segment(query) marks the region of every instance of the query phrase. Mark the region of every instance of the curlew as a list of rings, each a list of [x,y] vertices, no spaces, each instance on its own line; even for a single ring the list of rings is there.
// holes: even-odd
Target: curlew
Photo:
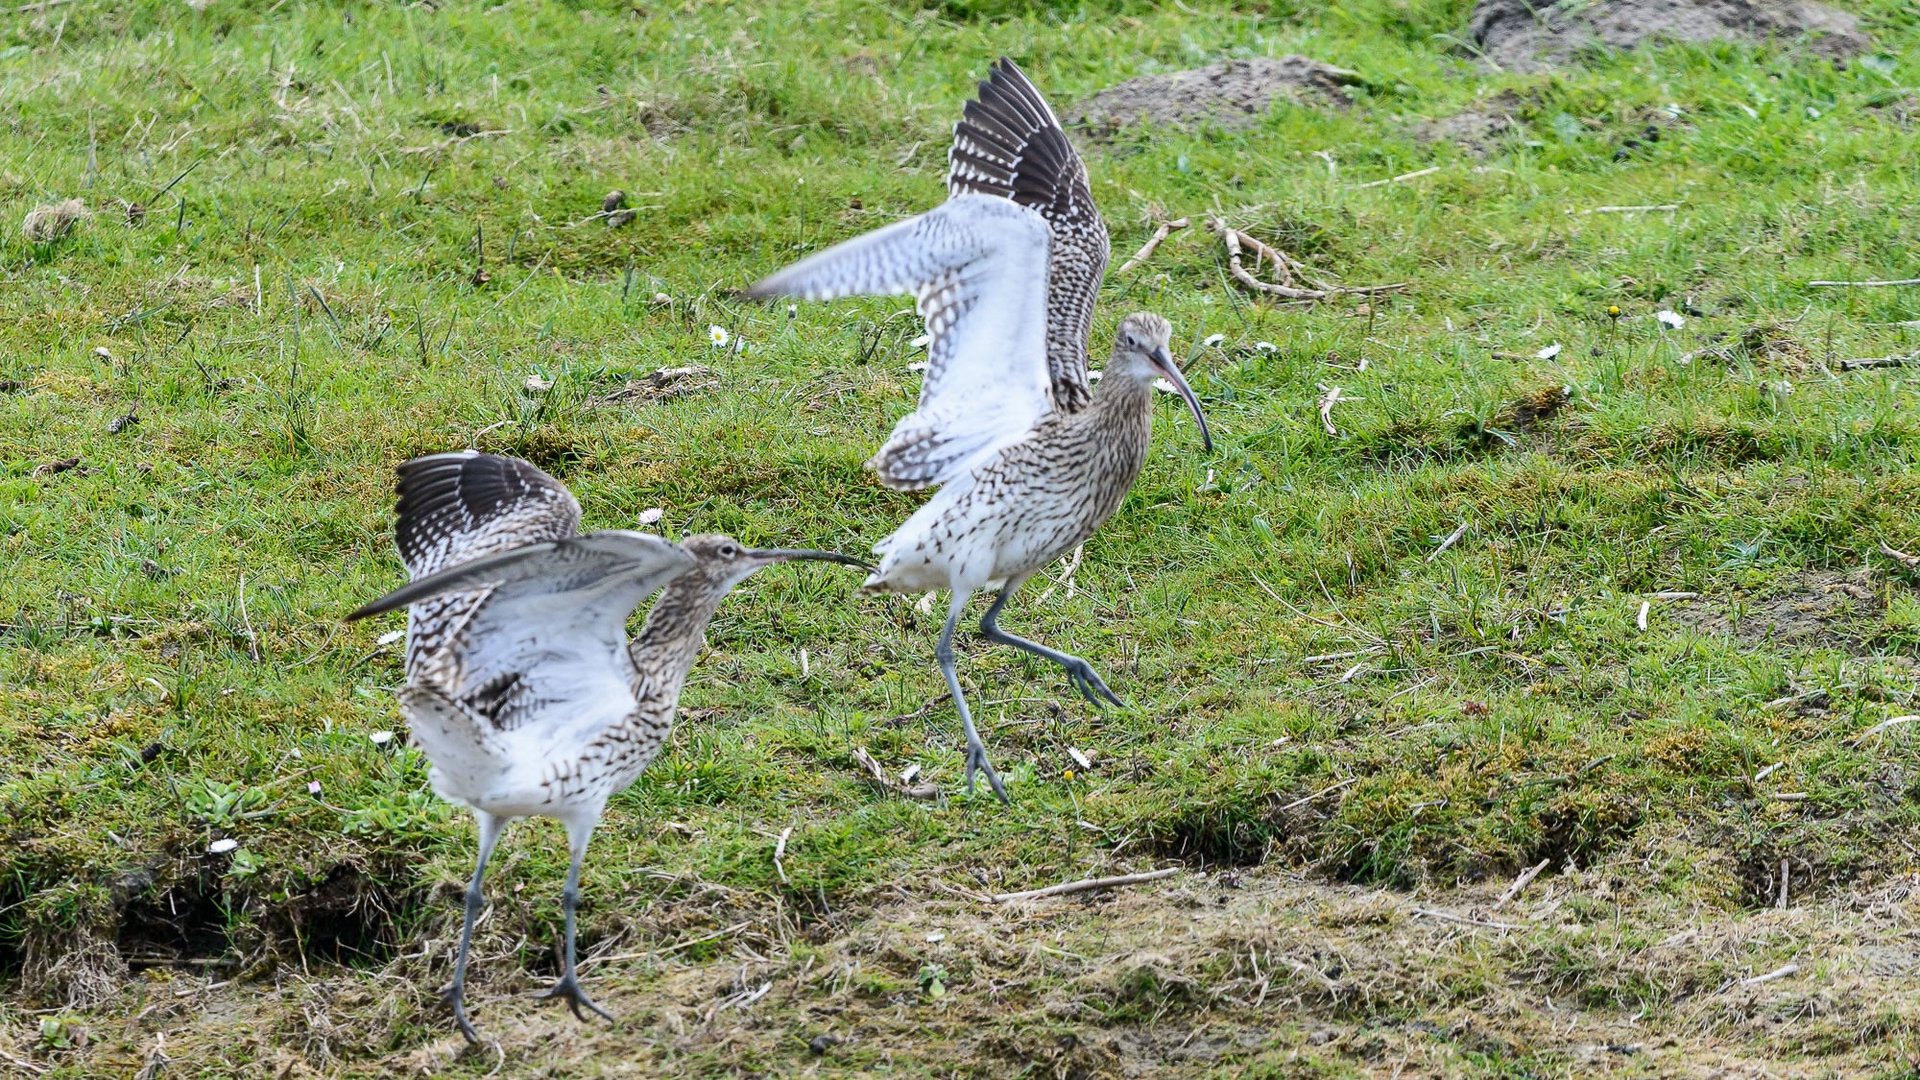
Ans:
[[[1003,57],[965,108],[949,154],[948,199],[936,209],[850,240],[789,266],[749,288],[749,296],[827,300],[850,295],[914,295],[929,336],[928,364],[916,409],[901,420],[867,465],[888,488],[939,490],[874,550],[881,560],[863,587],[870,591],[915,592],[948,589],[951,600],[936,654],[967,738],[966,788],[983,772],[1002,803],[1008,802],[1003,783],[989,762],[958,682],[952,646],[956,627],[971,596],[980,589],[999,590],[979,625],[982,635],[1059,664],[1077,691],[1094,704],[1123,704],[1086,660],[1006,632],[997,622],[1008,601],[1031,575],[1086,539],[1115,512],[1142,467],[1150,441],[1154,381],[1165,378],[1191,408],[1208,451],[1212,445],[1203,413],[1169,352],[1171,327],[1158,315],[1138,313],[1122,318],[1098,390],[1089,387],[1088,342],[1093,307],[1109,253],[1108,237],[1087,185],[1087,174],[1051,108],[1015,65]]]
[[[791,560],[825,560],[865,567],[860,560],[826,551],[747,548],[729,536],[699,534],[676,545],[659,536],[627,531],[578,532],[581,508],[563,484],[526,461],[470,451],[416,457],[398,467],[396,542],[412,581],[349,615],[351,621],[407,606],[406,684],[398,695],[414,739],[431,762],[430,780],[438,795],[472,810],[478,822],[479,857],[465,897],[464,923],[447,1000],[463,1035],[478,1042],[463,1000],[472,933],[485,902],[481,886],[488,861],[507,823],[534,815],[558,819],[565,828],[571,856],[563,893],[564,935],[561,975],[542,998],[560,997],[584,1020],[583,1008],[613,1019],[584,993],[575,974],[575,932],[580,873],[589,840],[609,797],[634,781],[661,749],[672,727],[677,701],[715,609],[728,592],[762,567]],[[638,637],[628,641],[626,623],[638,604],[664,586]]]

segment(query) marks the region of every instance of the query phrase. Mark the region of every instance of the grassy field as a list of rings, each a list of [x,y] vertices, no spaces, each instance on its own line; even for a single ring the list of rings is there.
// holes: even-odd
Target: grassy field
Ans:
[[[1470,8],[1459,0],[1148,4],[386,4],[78,1],[23,6],[0,20],[0,1013],[0,1074],[50,1076],[654,1075],[757,1075],[887,1068],[904,1075],[1912,1076],[1920,1059],[1920,943],[1908,891],[1920,882],[1920,724],[1874,727],[1914,709],[1920,576],[1879,548],[1920,551],[1920,427],[1912,369],[1841,364],[1920,349],[1920,288],[1812,289],[1810,279],[1907,278],[1920,271],[1920,16],[1896,0],[1857,5],[1879,51],[1840,66],[1782,46],[1668,46],[1531,76],[1488,69],[1457,50]],[[1007,625],[1091,658],[1130,707],[1093,712],[1046,666],[970,644],[961,667],[1014,806],[963,796],[961,738],[931,656],[942,608],[861,595],[832,567],[767,571],[721,609],[669,750],[609,811],[586,875],[585,980],[622,1023],[585,1025],[528,998],[552,973],[564,848],[552,825],[520,826],[496,860],[470,1000],[492,1047],[466,1054],[433,992],[447,978],[472,825],[427,793],[423,760],[397,737],[398,619],[344,627],[338,617],[402,580],[390,537],[392,466],[413,454],[472,445],[529,457],[570,484],[597,528],[661,507],[661,526],[863,552],[916,506],[859,469],[918,388],[904,300],[757,308],[729,293],[799,254],[937,203],[949,125],[994,56],[1011,54],[1062,107],[1129,76],[1295,51],[1360,73],[1351,107],[1283,103],[1248,129],[1135,129],[1079,139],[1121,263],[1163,215],[1195,218],[1138,271],[1108,275],[1095,340],[1138,307],[1165,313],[1218,440],[1211,458],[1171,398],[1139,484],[1077,565],[1029,584]],[[1212,212],[1352,284],[1406,282],[1398,295],[1276,307],[1237,290],[1200,218]],[[1170,865],[1178,875],[1106,895],[1000,907],[978,895]],[[1510,112],[1516,128],[1478,150],[1429,135],[1462,110]],[[861,748],[893,773],[918,764],[947,797],[911,802],[865,781]],[[84,211],[64,235],[23,218],[70,198]],[[613,188],[638,212],[621,225],[600,214]],[[707,367],[663,391],[654,371]]]

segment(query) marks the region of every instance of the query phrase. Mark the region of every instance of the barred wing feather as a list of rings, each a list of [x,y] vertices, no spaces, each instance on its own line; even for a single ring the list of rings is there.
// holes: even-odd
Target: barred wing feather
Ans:
[[[1047,353],[1054,404],[1062,411],[1076,412],[1089,401],[1088,341],[1096,298],[1111,251],[1108,233],[1090,192],[1087,170],[1047,101],[1014,63],[1005,57],[996,62],[955,125],[949,156],[948,187],[951,195],[975,193],[1006,199],[1035,210],[1046,220],[1051,236],[1048,276]]]
[[[867,464],[889,487],[912,491],[964,477],[979,458],[1023,437],[1052,406],[1046,355],[1048,228],[1038,213],[1007,200],[980,194],[960,194],[931,211],[860,236],[801,261],[754,285],[748,294],[826,300],[852,295],[914,295],[930,338],[928,364],[916,410],[899,421],[888,440]]]

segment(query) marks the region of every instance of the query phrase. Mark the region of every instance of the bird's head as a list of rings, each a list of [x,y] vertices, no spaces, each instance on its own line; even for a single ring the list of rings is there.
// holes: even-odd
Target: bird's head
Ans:
[[[721,593],[731,589],[762,568],[778,563],[794,561],[818,561],[833,562],[870,569],[862,560],[836,552],[808,549],[752,548],[725,534],[698,534],[685,538],[679,545],[696,559],[696,566],[691,572]]]
[[[1209,427],[1196,397],[1176,365],[1170,350],[1172,328],[1166,319],[1156,314],[1140,312],[1127,315],[1120,323],[1115,337],[1112,360],[1108,369],[1109,374],[1149,382],[1157,378],[1165,378],[1186,402],[1198,423],[1206,451],[1212,451]]]

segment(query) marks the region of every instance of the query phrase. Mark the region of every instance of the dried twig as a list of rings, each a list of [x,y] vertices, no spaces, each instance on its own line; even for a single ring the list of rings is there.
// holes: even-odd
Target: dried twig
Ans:
[[[238,604],[247,639],[248,653],[251,660],[256,663],[260,662],[261,658],[257,635],[251,623],[246,601],[245,574],[240,574],[238,586]]]
[[[1526,928],[1522,925],[1478,919],[1436,909],[1414,908],[1411,913],[1417,917],[1428,917],[1468,925],[1504,930],[1517,930]]]
[[[1074,576],[1084,554],[1084,543],[1075,548],[1058,582],[1050,584],[1037,598],[1035,604],[1042,603],[1048,599],[1058,585],[1064,585],[1066,590],[1066,598],[1071,599],[1075,593],[1076,587]]]
[[[1894,549],[1883,541],[1878,545],[1881,553],[1895,560],[1910,569],[1920,569],[1920,556],[1916,556]]]
[[[1295,300],[1322,300],[1336,294],[1367,294],[1405,289],[1406,283],[1358,287],[1335,285],[1312,277],[1305,266],[1282,251],[1257,239],[1246,232],[1230,227],[1220,217],[1208,217],[1206,226],[1221,238],[1228,255],[1229,272],[1240,284],[1252,291]],[[1264,282],[1243,264],[1242,259],[1245,251],[1252,251],[1255,271],[1264,262],[1272,267],[1280,281]],[[1296,273],[1314,287],[1305,288],[1294,285]]]
[[[779,834],[773,854],[773,863],[780,879],[784,885],[790,885],[790,881],[782,863],[788,841],[793,831],[793,827],[789,826]]]
[[[1789,963],[1765,974],[1741,980],[1740,985],[1751,986],[1762,984],[1791,976],[1799,971],[1798,963]]]
[[[1468,522],[1463,521],[1453,532],[1446,537],[1434,551],[1430,553],[1424,561],[1430,564],[1452,547],[1464,534],[1468,527]]]
[[[1339,433],[1331,418],[1333,406],[1343,400],[1353,400],[1338,386],[1329,387],[1324,384],[1318,384],[1325,393],[1319,404],[1319,412],[1327,435],[1337,437]]]
[[[1279,808],[1281,813],[1301,806],[1356,783],[1358,778],[1354,777],[1336,783],[1306,796],[1297,799]]]
[[[1652,601],[1643,600],[1639,608],[1636,620],[1637,629],[1642,633],[1648,630],[1648,620]]]
[[[1146,242],[1137,250],[1135,254],[1120,266],[1115,273],[1124,274],[1145,262],[1172,231],[1187,228],[1190,223],[1188,218],[1181,218],[1162,222]]]
[[[1331,995],[1338,997],[1341,993],[1337,983],[1323,972],[1307,964],[1282,955],[1269,954],[1268,960],[1277,960],[1299,974],[1319,984]]]
[[[665,957],[692,947],[735,934],[749,926],[749,922],[739,922],[714,932],[655,950],[600,956],[590,956],[582,958],[576,967],[583,969],[595,964],[618,962],[637,959]]]
[[[3,1050],[0,1050],[0,1059],[24,1070],[27,1075],[38,1076],[43,1075],[50,1070],[48,1066],[43,1065],[17,1057]]]
[[[1788,905],[1790,875],[1789,860],[1783,857],[1780,861],[1779,868],[1779,885],[1776,905],[1777,909],[1785,909]]]
[[[1499,909],[1517,897],[1551,862],[1550,857],[1521,872],[1491,907],[1494,911]]]
[[[1384,186],[1437,173],[1441,170],[1442,166],[1433,166],[1427,168],[1361,184],[1355,185],[1355,190],[1367,189]]]
[[[1880,357],[1860,358],[1839,361],[1836,366],[1842,371],[1849,371],[1906,366],[1920,360],[1920,353],[1913,353]]]
[[[994,894],[989,898],[996,903],[1007,903],[1146,883],[1167,878],[1177,873],[1179,868],[1171,867],[1148,872],[1062,883],[1038,889],[1014,893]]]
[[[1601,206],[1579,211],[1567,210],[1568,214],[1577,214],[1581,216],[1603,214],[1653,212],[1669,212],[1679,210],[1679,204],[1659,204],[1657,205],[1615,205]]]
[[[882,789],[912,799],[933,799],[939,795],[938,785],[931,783],[910,785],[893,780],[873,757],[865,747],[856,747],[853,753],[854,760],[867,774],[870,780]]]
[[[1920,713],[1896,716],[1876,724],[1850,739],[1851,745],[1858,746],[1869,738],[1877,735],[1893,727],[1920,720]]]
[[[1920,278],[1911,278],[1907,279],[1873,280],[1817,280],[1808,282],[1809,287],[1886,287],[1920,285]]]

